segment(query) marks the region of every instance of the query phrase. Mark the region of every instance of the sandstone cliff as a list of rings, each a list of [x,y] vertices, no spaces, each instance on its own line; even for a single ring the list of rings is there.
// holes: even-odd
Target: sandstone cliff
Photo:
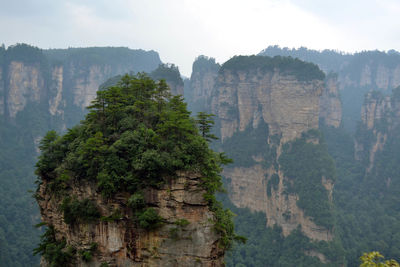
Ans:
[[[379,92],[375,91],[367,93],[361,111],[361,124],[358,129],[355,145],[355,156],[357,160],[364,161],[367,167],[367,172],[369,172],[374,165],[376,153],[382,150],[392,130],[400,125],[400,102],[398,96],[399,88],[394,89],[391,96],[386,96]]]
[[[337,74],[329,74],[326,79],[324,88],[322,94],[320,98],[319,109],[319,119],[325,123],[325,125],[332,126],[336,128],[340,126],[342,118],[342,112],[341,101],[339,91],[339,85],[337,79]]]
[[[200,111],[204,111],[211,112],[211,101],[214,94],[215,87],[215,83],[217,79],[219,68],[220,70],[220,65],[215,62],[215,59],[204,56],[199,56],[193,64],[191,77],[190,80],[190,87],[186,93],[185,91],[185,98],[188,99],[188,103],[191,108],[191,110],[195,112]]]
[[[7,113],[11,118],[15,118],[18,112],[22,111],[24,109],[28,102],[40,102],[40,96],[45,94],[46,89],[44,82],[43,73],[41,73],[40,63],[28,64],[18,61],[11,61],[7,68],[7,75],[5,83],[6,83],[7,97],[6,95],[7,103],[6,102]]]
[[[269,127],[263,133],[259,132],[250,141],[235,139],[236,146],[250,142],[257,143],[260,148],[266,142],[269,152],[264,155],[258,151],[250,151],[244,146],[239,154],[243,154],[253,159],[253,163],[243,164],[244,158],[234,160],[237,167],[225,168],[224,175],[230,183],[230,198],[236,206],[266,213],[268,226],[279,225],[286,237],[300,225],[303,233],[311,239],[329,241],[334,237],[331,229],[318,225],[297,206],[299,195],[295,192],[287,193],[287,184],[289,179],[282,171],[278,160],[282,152],[283,145],[300,137],[309,130],[318,128],[320,109],[320,98],[324,90],[324,98],[323,102],[325,110],[321,113],[330,125],[337,127],[340,123],[340,103],[338,97],[336,80],[332,78],[327,80],[327,89],[324,89],[323,79],[314,79],[302,80],[295,75],[277,67],[269,70],[255,67],[246,69],[223,68],[219,73],[212,105],[213,111],[219,119],[220,133],[223,144],[243,133],[242,138],[247,133],[253,132],[264,124]],[[333,187],[332,177],[320,177],[318,183],[324,186],[325,194],[331,196]],[[268,183],[275,179],[275,187],[268,192]],[[318,139],[310,138],[308,142],[318,144]]]
[[[116,210],[122,215],[111,220],[100,220],[94,223],[82,223],[70,225],[65,223],[63,214],[60,210],[60,198],[51,193],[45,181],[40,185],[38,201],[42,216],[42,221],[54,226],[58,241],[65,237],[68,246],[72,247],[77,251],[84,251],[89,249],[92,244],[97,244],[96,249],[93,253],[93,258],[92,262],[86,262],[77,254],[74,260],[74,266],[99,266],[106,263],[110,266],[222,266],[224,253],[218,246],[219,237],[213,229],[212,221],[214,217],[203,197],[205,192],[199,184],[200,180],[198,175],[186,172],[181,172],[176,179],[171,179],[159,189],[149,188],[144,192],[145,201],[147,205],[152,206],[164,220],[164,225],[160,228],[148,231],[135,224],[133,211],[126,205],[129,194],[120,193],[111,199],[105,200],[96,190],[96,184],[88,182],[75,182],[71,184],[67,194],[80,200],[89,199],[95,203],[103,218],[112,217]],[[178,223],[184,220],[188,223],[182,224]],[[42,266],[47,266],[45,261],[42,261]]]
[[[258,123],[262,120],[269,125],[269,130],[272,135],[282,135],[281,143],[284,143],[295,138],[300,136],[302,132],[312,128],[318,128],[319,104],[319,98],[322,92],[323,86],[323,81],[319,80],[303,82],[299,82],[294,76],[282,74],[278,70],[273,72],[265,72],[256,69],[256,70],[233,72],[227,69],[219,74],[217,84],[217,97],[213,99],[213,111],[218,117],[221,123],[220,133],[222,141],[231,136],[238,131],[243,131],[248,127],[257,128]]]
[[[156,68],[161,62],[157,53],[153,51],[132,50],[123,48],[98,48],[43,50],[25,45],[10,46],[6,51],[0,69],[0,114],[6,114],[10,119],[15,119],[17,115],[25,110],[28,105],[32,104],[38,106],[42,109],[47,109],[47,114],[39,116],[58,117],[52,121],[57,121],[56,125],[50,127],[62,128],[69,127],[78,122],[85,113],[85,109],[95,97],[100,84],[101,84],[114,75],[127,73],[131,71],[150,71]],[[181,90],[183,94],[183,84]]]

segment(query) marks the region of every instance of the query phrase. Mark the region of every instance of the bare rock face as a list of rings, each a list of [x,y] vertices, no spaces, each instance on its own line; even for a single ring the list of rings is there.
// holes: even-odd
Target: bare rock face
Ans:
[[[396,87],[400,85],[400,64],[388,65],[378,61],[374,62],[371,58],[371,62],[366,62],[361,66],[354,68],[358,69],[356,73],[352,75],[345,67],[343,71],[341,71],[342,75],[340,77],[340,88],[343,89],[347,87],[369,87],[378,90],[386,91]]]
[[[260,70],[242,71],[234,72],[226,70],[218,76],[217,87],[217,96],[213,105],[214,108],[213,113],[218,115],[221,123],[220,133],[222,141],[232,136],[235,131],[244,131],[248,126],[252,125],[256,126],[260,119],[269,125],[270,134],[275,135],[282,135],[281,142],[284,143],[300,136],[302,132],[312,128],[318,128],[319,104],[319,98],[322,93],[323,86],[323,81],[319,80],[307,81],[299,81],[293,76],[280,74],[278,70],[266,73]]]
[[[342,112],[340,96],[339,91],[339,85],[337,79],[337,75],[328,75],[325,81],[325,85],[322,94],[320,98],[319,109],[320,115],[319,113],[319,118],[324,121],[326,125],[335,127],[336,128],[340,126],[342,117]]]
[[[85,262],[77,255],[72,266],[100,266],[103,262],[111,266],[224,266],[223,262],[224,250],[218,246],[219,237],[214,230],[212,221],[214,217],[203,197],[205,191],[199,186],[200,178],[194,173],[181,172],[176,179],[170,179],[168,183],[158,189],[148,188],[144,193],[146,203],[155,209],[164,220],[164,224],[155,230],[147,230],[140,228],[134,219],[134,215],[131,209],[126,206],[128,195],[121,193],[111,199],[106,200],[96,191],[96,187],[93,183],[85,182],[78,184],[73,184],[68,192],[68,196],[73,196],[80,200],[89,199],[95,203],[102,216],[109,216],[118,209],[124,215],[114,220],[101,220],[91,223],[76,223],[72,225],[66,224],[63,219],[63,214],[59,208],[61,200],[46,189],[46,181],[40,187],[39,194],[40,198],[38,202],[41,210],[42,221],[54,226],[56,233],[56,238],[61,240],[64,236],[68,245],[73,247],[78,251],[88,249],[92,243],[96,243],[97,247],[91,262]],[[176,222],[184,218],[189,224],[181,225]],[[46,266],[46,262],[42,260],[42,266]]]
[[[44,81],[40,68],[40,64],[27,64],[22,62],[16,61],[11,61],[8,67],[8,76],[6,82],[8,90],[7,95],[7,105],[8,113],[11,118],[15,118],[18,112],[24,109],[28,102],[28,101],[39,102],[41,95],[45,92]]]
[[[276,172],[273,167],[266,169],[260,165],[256,165],[248,168],[243,167],[227,168],[223,173],[225,177],[229,177],[231,189],[230,199],[237,207],[248,208],[253,211],[264,212],[267,218],[267,226],[272,227],[276,224],[282,228],[282,232],[285,237],[300,226],[302,232],[310,239],[320,241],[329,241],[333,240],[333,232],[326,228],[315,224],[311,218],[305,215],[303,210],[296,205],[299,197],[296,193],[287,193],[284,183],[285,175],[280,171]],[[271,188],[271,195],[268,195],[267,188],[268,179],[265,177],[270,177],[275,174],[280,178],[277,186]],[[333,183],[329,180],[324,178],[320,181],[325,187],[330,197],[330,202],[332,199]]]
[[[194,109],[194,110],[211,111],[211,103],[215,93],[214,90],[216,89],[215,85],[217,80],[220,65],[215,62],[215,59],[203,56],[199,56],[193,64],[192,72],[190,80],[190,85],[189,100]]]
[[[400,125],[400,100],[397,95],[400,87],[393,90],[392,96],[384,96],[382,93],[374,91],[367,94],[361,111],[361,121],[362,123],[359,130],[365,133],[370,133],[372,140],[368,142],[363,142],[363,136],[357,136],[355,144],[355,156],[357,160],[365,160],[368,166],[367,171],[369,172],[374,165],[376,153],[382,150],[388,138],[388,136],[392,130]]]
[[[50,114],[54,116],[54,115],[58,114],[61,115],[64,113],[62,108],[66,105],[65,101],[62,101],[63,85],[63,74],[64,70],[63,66],[54,66],[51,71],[51,86],[50,91],[53,92],[53,97],[49,99],[49,110]]]
[[[281,73],[278,68],[273,71],[263,71],[259,69],[242,71],[234,71],[228,70],[220,71],[216,85],[216,95],[213,100],[213,113],[217,114],[220,121],[220,131],[222,142],[230,139],[235,133],[256,130],[261,123],[267,123],[269,132],[268,143],[277,161],[281,154],[283,145],[300,137],[306,131],[318,128],[319,116],[323,117],[331,126],[338,127],[341,119],[341,108],[337,85],[337,80],[333,77],[327,80],[325,87],[323,81],[318,79],[305,81],[300,81],[294,76]],[[248,152],[256,163],[247,167],[241,166],[226,168],[223,173],[230,183],[230,199],[236,206],[266,213],[267,225],[271,227],[276,224],[282,228],[283,235],[287,236],[300,226],[302,232],[312,240],[323,241],[330,241],[334,238],[332,230],[315,224],[311,218],[305,215],[304,211],[297,206],[299,196],[295,193],[288,193],[283,182],[287,180],[278,163],[270,165],[261,164],[266,159],[249,151]],[[332,181],[328,178],[321,177],[321,182],[331,200],[333,185]],[[273,176],[276,180],[276,186],[268,193],[267,185]],[[311,139],[307,142],[318,143],[318,140]],[[320,106],[324,104],[324,111],[320,111]],[[274,141],[274,137],[279,139]]]
[[[184,87],[183,82],[180,81],[178,82],[167,80],[167,83],[170,88],[172,94],[175,95],[183,95],[184,93]]]

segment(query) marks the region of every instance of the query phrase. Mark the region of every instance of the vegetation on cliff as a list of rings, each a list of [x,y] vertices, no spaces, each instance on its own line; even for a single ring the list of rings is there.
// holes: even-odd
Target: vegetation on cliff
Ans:
[[[164,79],[168,82],[172,82],[176,84],[177,85],[183,86],[183,81],[180,75],[180,73],[178,67],[173,64],[160,64],[157,69],[156,69],[150,73],[150,77],[155,80],[159,80]]]
[[[294,230],[291,234],[286,237],[283,236],[281,228],[276,225],[273,227],[266,227],[267,224],[265,214],[261,212],[252,212],[247,208],[238,208],[231,203],[228,198],[223,198],[224,205],[238,215],[234,219],[237,233],[246,236],[247,240],[246,244],[238,244],[233,250],[228,252],[225,258],[228,267],[261,266],[281,267],[304,266],[312,267],[329,266],[341,266],[345,262],[344,257],[344,252],[339,240],[335,240],[331,242],[322,241],[314,242],[305,236],[300,229]],[[318,258],[311,256],[311,251],[323,253],[328,261],[324,264]]]
[[[197,73],[201,75],[205,74],[207,72],[218,72],[220,65],[217,63],[216,62],[214,58],[209,57],[202,55],[200,56],[198,56],[195,60],[192,67],[192,75],[195,73]]]
[[[333,183],[336,179],[336,174],[335,163],[328,153],[326,146],[319,143],[315,144],[309,141],[308,138],[320,140],[320,132],[311,129],[308,133],[304,133],[302,137],[284,145],[282,154],[279,159],[280,164],[284,174],[287,179],[286,183],[287,193],[296,193],[300,197],[296,204],[305,211],[305,215],[310,216],[316,224],[332,229],[334,225],[334,217],[332,204],[329,200],[328,193],[323,184],[323,179],[329,180]]]
[[[272,71],[277,70],[283,74],[295,76],[299,81],[324,80],[325,75],[318,67],[318,66],[312,63],[302,61],[297,58],[276,56],[275,57],[257,56],[253,55],[251,56],[235,56],[223,64],[220,70],[222,72],[226,70],[237,71],[243,71],[247,72],[250,70],[255,70],[259,69],[265,71]]]
[[[215,216],[215,229],[221,236],[220,245],[225,248],[229,248],[234,240],[240,239],[234,232],[231,212],[222,208],[221,204],[214,198],[214,193],[222,190],[221,166],[231,161],[222,154],[211,150],[208,145],[210,117],[202,115],[198,120],[192,119],[181,96],[171,96],[165,80],[155,82],[143,73],[136,76],[123,76],[119,84],[97,92],[97,98],[93,101],[85,120],[62,136],[53,131],[48,132],[41,142],[40,147],[42,152],[37,163],[36,173],[39,177],[38,184],[46,180],[48,192],[64,198],[60,207],[63,212],[65,223],[88,222],[100,219],[100,215],[92,202],[85,200],[78,201],[65,194],[72,181],[87,181],[96,183],[98,191],[106,198],[111,198],[117,193],[126,192],[132,195],[126,204],[135,212],[138,225],[149,231],[162,223],[162,219],[153,208],[147,207],[140,192],[147,187],[159,188],[169,177],[175,177],[178,171],[190,171],[201,174],[202,186],[206,192],[204,196]]]

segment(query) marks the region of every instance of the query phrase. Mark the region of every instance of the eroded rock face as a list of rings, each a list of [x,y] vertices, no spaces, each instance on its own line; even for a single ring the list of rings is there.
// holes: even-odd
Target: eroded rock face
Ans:
[[[63,214],[59,209],[61,199],[50,193],[46,188],[46,181],[40,187],[39,194],[40,198],[39,203],[43,222],[55,227],[57,240],[65,237],[67,244],[79,250],[88,249],[93,242],[97,243],[97,249],[94,253],[92,262],[84,262],[80,257],[76,256],[73,266],[98,266],[102,263],[107,263],[112,266],[224,266],[223,262],[224,250],[218,246],[219,237],[213,229],[213,214],[209,209],[203,197],[205,191],[199,186],[200,180],[198,175],[191,173],[181,172],[176,179],[171,179],[159,189],[148,188],[144,193],[146,203],[155,209],[160,216],[164,218],[165,222],[159,229],[149,231],[142,229],[135,223],[133,211],[125,205],[129,195],[122,193],[107,201],[96,191],[96,187],[93,183],[83,182],[73,184],[68,192],[68,196],[76,196],[79,200],[89,199],[96,203],[102,216],[110,216],[114,210],[119,210],[123,215],[120,219],[109,221],[99,220],[95,223],[67,225],[63,219]],[[181,218],[187,220],[189,224],[185,226],[180,226],[174,223]],[[42,266],[46,266],[46,262],[42,261]]]
[[[342,112],[340,96],[339,91],[339,87],[336,75],[329,75],[326,79],[324,88],[322,94],[320,98],[319,109],[320,115],[319,113],[319,118],[324,121],[325,125],[332,126],[336,128],[340,126],[342,117]]]
[[[355,156],[357,160],[365,160],[367,164],[367,171],[369,172],[374,165],[376,153],[382,150],[388,138],[388,136],[392,130],[400,125],[400,99],[396,95],[389,96],[385,96],[377,91],[367,93],[361,112],[361,123],[360,128],[364,133],[369,133],[372,139],[367,142],[363,142],[364,136],[357,136],[355,141]],[[399,88],[393,90],[398,92]]]
[[[215,85],[217,80],[218,74],[218,70],[220,69],[220,65],[214,62],[215,60],[203,57],[196,60],[193,65],[193,69],[190,80],[190,99],[191,104],[196,111],[200,110],[204,111],[211,112],[211,102],[214,97],[216,88]]]
[[[15,118],[18,112],[23,110],[29,101],[38,102],[40,101],[40,96],[45,92],[44,81],[43,77],[41,72],[39,63],[35,64],[27,64],[22,62],[16,61],[11,61],[8,67],[8,75],[6,83],[8,91],[7,94],[7,105],[8,113],[11,118]]]
[[[178,83],[173,81],[168,81],[167,79],[167,83],[170,88],[172,94],[175,95],[183,95],[184,93],[184,87],[183,83],[179,82]]]
[[[55,66],[52,68],[51,81],[51,86],[50,90],[53,94],[52,98],[49,99],[49,110],[50,114],[54,116],[54,115],[58,114],[62,115],[64,113],[62,108],[65,106],[65,101],[62,101],[63,85],[63,73],[64,69],[63,66]]]
[[[331,241],[333,238],[333,232],[325,227],[319,226],[314,223],[311,218],[305,215],[303,210],[296,205],[299,198],[297,194],[293,193],[287,193],[284,183],[285,175],[280,171],[276,172],[273,167],[266,169],[260,165],[256,165],[248,168],[243,167],[227,168],[223,173],[225,177],[229,177],[231,190],[230,197],[231,201],[238,207],[244,208],[248,208],[253,211],[264,212],[267,218],[267,226],[272,227],[276,224],[282,228],[282,232],[285,237],[300,226],[302,232],[310,239],[320,241]],[[275,174],[279,176],[279,182],[277,186],[271,188],[271,195],[268,195],[267,186],[268,178]],[[325,187],[330,197],[330,202],[332,199],[333,183],[329,180],[323,178],[321,182]]]
[[[298,81],[294,76],[286,75],[282,75],[277,71],[265,73],[259,70],[243,71],[234,72],[227,70],[219,74],[217,84],[217,95],[215,100],[213,113],[219,117],[221,123],[221,127],[220,131],[222,140],[231,137],[235,131],[243,131],[251,124],[257,125],[258,121],[262,120],[269,125],[270,134],[282,136],[281,142],[284,143],[295,138],[300,136],[302,132],[312,128],[318,128],[319,104],[319,98],[322,93],[323,86],[323,81],[317,80],[302,82]]]
[[[345,67],[341,70],[340,81],[340,88],[343,89],[349,87],[370,87],[377,90],[387,91],[400,85],[400,63],[389,66],[378,61],[371,59],[369,63],[368,62],[354,69],[351,69],[353,74],[351,76],[349,69]]]
[[[257,155],[247,151],[255,161],[254,165],[246,167],[239,166],[225,169],[223,173],[230,183],[230,199],[236,206],[266,213],[268,227],[276,224],[282,228],[283,235],[287,236],[300,226],[303,233],[312,240],[322,241],[330,241],[334,238],[331,230],[315,224],[311,218],[305,215],[303,210],[297,206],[298,197],[297,193],[287,193],[286,187],[284,183],[287,179],[281,170],[277,160],[281,154],[283,145],[288,142],[300,137],[305,131],[318,128],[319,118],[321,114],[328,124],[337,127],[341,124],[341,108],[337,85],[337,80],[333,77],[327,80],[325,88],[322,80],[301,81],[290,75],[284,75],[275,69],[275,71],[263,72],[259,70],[243,71],[234,71],[226,70],[219,74],[216,86],[216,96],[213,101],[213,113],[217,114],[220,121],[220,130],[222,141],[228,140],[235,132],[252,131],[262,123],[267,123],[269,132],[268,143],[274,155],[276,164],[268,165],[257,163],[266,160],[263,156]],[[321,177],[321,182],[331,199],[333,184],[330,179]],[[269,195],[267,188],[268,182],[274,175],[278,182]],[[307,141],[317,144],[318,140],[311,139]],[[320,113],[320,107],[323,103],[324,111]]]

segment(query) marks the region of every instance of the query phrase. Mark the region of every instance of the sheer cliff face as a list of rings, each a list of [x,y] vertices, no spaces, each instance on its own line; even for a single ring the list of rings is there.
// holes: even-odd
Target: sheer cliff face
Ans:
[[[278,160],[284,144],[301,137],[303,133],[309,130],[318,128],[319,116],[323,117],[328,124],[337,127],[340,123],[341,112],[337,89],[337,83],[335,79],[328,79],[325,86],[322,80],[299,81],[295,76],[282,74],[276,69],[272,71],[251,70],[247,71],[233,71],[227,70],[219,73],[213,104],[213,113],[217,114],[220,121],[220,131],[222,142],[228,141],[236,132],[254,131],[262,122],[268,124],[268,132],[263,136],[254,137],[260,140],[264,139],[269,145],[274,163],[270,165],[262,162],[272,161],[264,156],[247,151],[248,155],[253,158],[254,164],[250,166],[240,166],[240,162],[235,162],[237,167],[225,168],[224,175],[230,183],[230,199],[236,206],[266,213],[268,226],[279,225],[285,237],[299,226],[304,234],[312,240],[319,240],[330,241],[333,237],[332,231],[313,222],[312,218],[306,216],[303,210],[297,206],[299,195],[295,192],[287,194],[287,183],[288,179],[281,170]],[[330,177],[321,177],[320,182],[324,187],[328,196],[332,195],[333,183]],[[268,194],[268,183],[275,178],[277,183]],[[310,138],[307,142],[318,143],[318,140]],[[320,105],[324,105],[324,110],[320,112]],[[320,104],[320,98],[324,99]]]
[[[157,53],[115,48],[94,48],[82,49],[78,51],[73,50],[60,50],[56,52],[38,49],[27,46],[25,53],[29,58],[24,59],[18,54],[9,55],[0,67],[0,114],[4,114],[12,120],[16,118],[18,113],[22,112],[31,104],[39,106],[41,110],[47,109],[47,114],[39,116],[59,116],[58,125],[63,124],[68,120],[67,128],[82,118],[86,108],[94,98],[100,85],[113,76],[133,71],[153,70],[161,63]],[[119,63],[113,56],[115,52],[115,56],[123,57]],[[104,49],[99,52],[95,49]],[[183,92],[183,87],[178,90]],[[79,57],[74,53],[79,53]],[[63,116],[68,115],[68,119]]]
[[[167,83],[170,88],[172,94],[175,95],[184,95],[184,86],[182,81],[177,82],[173,81],[166,80]]]
[[[109,216],[118,209],[123,216],[113,220],[100,220],[94,223],[76,223],[72,225],[66,224],[63,219],[63,214],[59,208],[61,200],[47,190],[45,181],[40,187],[39,194],[40,198],[38,202],[41,210],[42,221],[55,226],[56,236],[60,240],[64,237],[67,241],[67,245],[74,247],[77,251],[88,249],[92,243],[97,243],[97,248],[93,255],[93,260],[87,264],[78,254],[74,260],[74,266],[98,266],[102,263],[107,263],[112,266],[223,266],[224,251],[218,247],[219,237],[213,229],[213,214],[209,209],[203,197],[205,192],[199,185],[200,181],[197,175],[191,173],[181,172],[179,177],[170,181],[158,189],[148,188],[144,193],[146,203],[154,208],[164,220],[163,226],[155,230],[144,230],[135,223],[133,212],[126,205],[128,196],[122,193],[107,201],[96,191],[96,185],[91,183],[72,184],[67,194],[80,200],[89,199],[93,201],[99,209],[102,216]],[[188,225],[180,225],[176,222],[183,219],[188,221]],[[46,266],[46,262],[42,261],[42,266]]]
[[[44,81],[43,74],[40,69],[40,64],[27,64],[22,62],[16,61],[11,61],[8,67],[6,82],[7,93],[6,97],[7,101],[6,105],[7,113],[11,118],[15,118],[18,112],[22,111],[29,102],[39,102],[42,94],[42,96],[44,95],[46,90]]]
[[[326,124],[324,125],[332,126],[336,128],[340,126],[342,117],[342,110],[340,97],[339,90],[339,84],[337,80],[337,75],[328,75],[325,81],[325,84],[323,92],[320,98],[319,109],[319,118]]]
[[[382,150],[392,130],[400,125],[400,99],[395,95],[399,88],[398,87],[392,96],[386,96],[376,91],[368,93],[365,98],[361,113],[361,125],[359,126],[358,135],[356,135],[355,150],[355,159],[364,161],[367,167],[368,173],[372,168],[374,166],[376,153]]]
[[[300,138],[301,133],[309,129],[318,128],[319,104],[319,98],[322,93],[323,87],[323,81],[317,80],[302,82],[298,81],[294,76],[280,74],[279,71],[269,72],[265,72],[258,70],[242,71],[234,72],[226,70],[218,76],[216,96],[213,101],[213,113],[217,115],[220,120],[221,124],[220,132],[222,141],[230,137],[237,131],[243,131],[248,127],[257,128],[258,123],[262,120],[269,125],[269,131],[271,135],[280,135],[282,144],[299,136]]]
[[[189,103],[195,111],[204,111],[211,112],[211,101],[215,93],[214,90],[216,89],[215,84],[217,80],[220,65],[216,63],[214,59],[202,56],[197,59],[193,64],[193,69],[190,80],[190,92],[188,92],[189,96]]]
[[[379,60],[375,60],[371,59],[370,62],[366,62],[357,68],[349,72],[349,68],[345,68],[342,72],[341,79],[341,88],[350,87],[365,87],[365,86],[373,88],[377,90],[381,90],[386,91],[396,87],[400,85],[400,63],[393,65],[389,65],[385,64]],[[355,77],[347,73],[355,73]]]

